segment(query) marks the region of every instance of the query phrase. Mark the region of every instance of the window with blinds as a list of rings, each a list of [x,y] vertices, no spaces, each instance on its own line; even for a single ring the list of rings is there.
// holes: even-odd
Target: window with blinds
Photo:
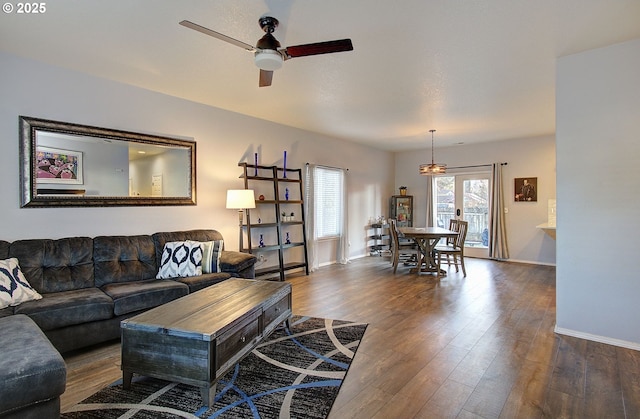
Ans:
[[[343,194],[343,171],[324,167],[316,167],[314,176],[315,202],[315,222],[316,234],[318,238],[330,238],[339,237],[342,233],[342,212],[343,204],[342,200]]]

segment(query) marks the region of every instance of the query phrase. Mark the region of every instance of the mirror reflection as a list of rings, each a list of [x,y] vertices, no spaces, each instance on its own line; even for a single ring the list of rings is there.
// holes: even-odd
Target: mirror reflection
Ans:
[[[191,141],[87,126],[21,117],[21,146],[23,166],[23,206],[184,205],[195,205],[195,143]]]

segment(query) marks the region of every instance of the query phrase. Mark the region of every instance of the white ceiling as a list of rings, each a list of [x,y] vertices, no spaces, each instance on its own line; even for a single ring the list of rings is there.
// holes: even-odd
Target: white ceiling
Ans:
[[[324,0],[320,1],[264,0],[57,0],[46,2],[46,12],[39,15],[0,14],[0,49],[14,54],[271,121],[395,151],[428,148],[430,141],[429,129],[436,129],[436,146],[539,136],[555,133],[555,58],[640,37],[640,0]],[[264,34],[256,23],[262,15],[272,15],[281,21],[274,35],[285,46],[351,37],[355,51],[291,59],[275,72],[272,87],[258,88],[258,72],[250,52],[178,25],[184,18],[253,45]]]

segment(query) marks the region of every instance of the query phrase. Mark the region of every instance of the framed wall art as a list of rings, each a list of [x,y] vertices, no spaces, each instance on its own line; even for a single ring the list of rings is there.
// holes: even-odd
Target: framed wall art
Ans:
[[[77,151],[65,150],[42,146],[38,146],[36,154],[36,179],[38,184],[50,183],[51,184],[74,184],[79,185],[83,184],[83,165],[82,152]]]
[[[514,183],[514,196],[516,202],[537,202],[537,177],[528,177],[526,178],[515,178]]]

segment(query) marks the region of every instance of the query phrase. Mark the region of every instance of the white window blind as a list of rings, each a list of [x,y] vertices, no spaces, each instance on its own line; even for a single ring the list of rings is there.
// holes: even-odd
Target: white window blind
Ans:
[[[314,179],[315,199],[315,220],[316,234],[318,238],[328,238],[337,237],[342,234],[342,210],[343,204],[342,200],[343,194],[343,171],[324,167],[316,167]]]

